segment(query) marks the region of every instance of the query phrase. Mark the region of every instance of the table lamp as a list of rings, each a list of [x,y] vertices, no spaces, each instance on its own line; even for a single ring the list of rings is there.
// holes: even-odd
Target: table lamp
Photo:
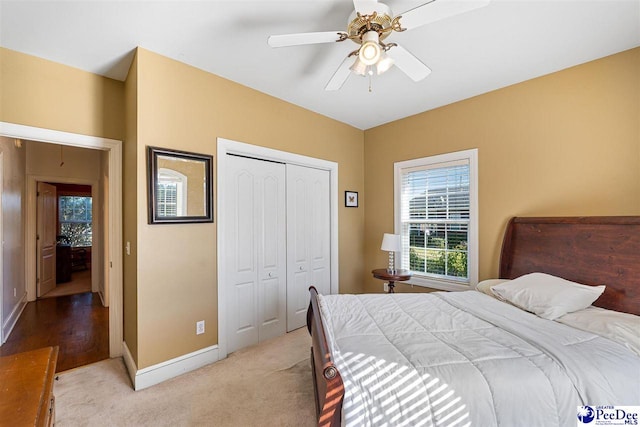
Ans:
[[[389,253],[389,262],[387,271],[390,273],[396,273],[395,262],[394,258],[395,252],[399,252],[402,248],[401,243],[401,236],[394,234],[384,233],[382,242],[381,246],[381,250],[388,251]]]

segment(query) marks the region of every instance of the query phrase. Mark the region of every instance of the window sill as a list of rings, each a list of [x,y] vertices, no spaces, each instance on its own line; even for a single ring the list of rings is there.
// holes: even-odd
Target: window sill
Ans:
[[[450,280],[442,279],[430,278],[422,276],[414,276],[409,280],[401,283],[409,284],[415,286],[426,287],[438,290],[451,291],[465,291],[474,289],[474,287],[470,284],[458,282]]]

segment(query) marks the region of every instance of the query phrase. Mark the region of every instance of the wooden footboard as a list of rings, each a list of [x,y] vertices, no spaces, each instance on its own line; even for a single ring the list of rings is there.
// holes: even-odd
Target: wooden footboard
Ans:
[[[316,411],[319,426],[340,426],[343,399],[344,395],[344,388],[342,379],[332,360],[329,350],[318,304],[318,292],[312,285],[309,289],[310,295],[310,302],[307,314],[307,327],[312,338],[311,357],[310,356],[314,384]]]

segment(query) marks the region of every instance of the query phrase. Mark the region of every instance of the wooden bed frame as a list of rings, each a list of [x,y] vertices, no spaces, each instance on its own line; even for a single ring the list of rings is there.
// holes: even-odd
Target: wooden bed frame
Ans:
[[[640,315],[640,215],[631,217],[543,217],[539,218],[513,217],[507,226],[504,237],[500,262],[500,278],[512,279],[531,272],[542,272],[587,285],[606,285],[605,293],[593,304],[600,307]]]
[[[512,279],[531,272],[543,272],[588,285],[606,285],[606,291],[593,305],[605,308],[640,315],[640,216],[621,217],[515,217],[510,220],[505,231],[500,261],[500,278]],[[319,426],[340,426],[344,388],[341,376],[334,364],[329,350],[317,300],[317,290],[313,286],[309,288],[311,300],[307,314],[307,326],[312,338],[311,359],[315,393],[316,408]]]

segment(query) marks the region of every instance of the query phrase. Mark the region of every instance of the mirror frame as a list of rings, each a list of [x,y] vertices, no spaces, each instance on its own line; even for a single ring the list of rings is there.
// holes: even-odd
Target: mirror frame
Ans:
[[[147,146],[148,195],[148,224],[196,223],[204,223],[213,222],[213,188],[212,183],[213,177],[212,172],[213,156],[163,148]],[[205,167],[205,193],[203,202],[206,203],[205,211],[205,215],[199,216],[189,216],[167,217],[158,215],[157,194],[158,158],[160,156],[202,162]]]

